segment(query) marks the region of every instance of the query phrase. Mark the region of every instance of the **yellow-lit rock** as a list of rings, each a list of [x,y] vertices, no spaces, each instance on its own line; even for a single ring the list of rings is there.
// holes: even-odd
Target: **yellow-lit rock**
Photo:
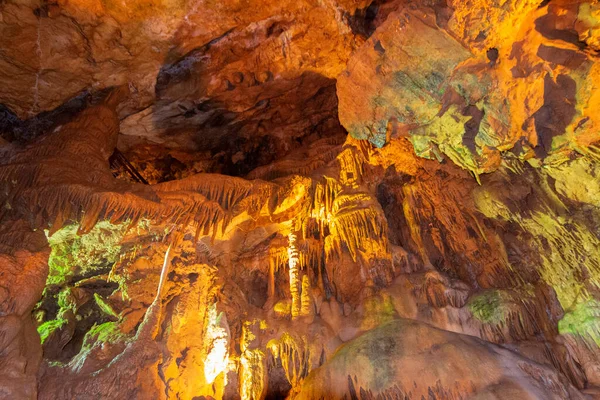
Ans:
[[[228,0],[50,1],[7,0],[0,3],[0,393],[14,399],[145,399],[496,398],[582,399],[600,393],[600,242],[598,4],[584,1],[506,1]]]

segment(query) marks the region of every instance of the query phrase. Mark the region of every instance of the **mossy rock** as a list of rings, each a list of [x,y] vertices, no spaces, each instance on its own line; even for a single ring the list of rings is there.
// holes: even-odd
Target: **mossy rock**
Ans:
[[[467,304],[467,306],[475,319],[485,324],[493,324],[495,325],[503,323],[507,318],[510,312],[510,308],[511,296],[506,292],[498,290],[487,290],[472,297]]]
[[[596,345],[600,346],[600,302],[594,299],[592,299],[578,304],[571,310],[565,314],[558,324],[559,334],[572,334],[592,341],[596,343]]]
[[[108,221],[101,221],[88,233],[81,236],[77,234],[79,225],[69,225],[59,230],[47,239],[52,250],[49,259],[49,273],[47,284],[61,285],[75,275],[87,276],[98,270],[105,270],[111,267],[118,258],[121,251],[121,242],[127,229],[127,223],[117,224],[112,224]]]

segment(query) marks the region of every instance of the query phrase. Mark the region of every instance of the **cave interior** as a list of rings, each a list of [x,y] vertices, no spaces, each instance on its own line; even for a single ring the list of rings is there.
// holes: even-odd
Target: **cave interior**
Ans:
[[[0,0],[0,398],[21,400],[120,399],[158,400],[263,399],[317,400],[600,399],[600,2],[590,0]]]

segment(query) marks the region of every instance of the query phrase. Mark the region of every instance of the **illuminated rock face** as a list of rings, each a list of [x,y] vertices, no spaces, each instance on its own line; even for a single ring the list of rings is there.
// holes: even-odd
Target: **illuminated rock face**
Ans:
[[[583,399],[600,393],[600,173],[598,116],[600,77],[598,70],[600,12],[595,2],[465,1],[169,1],[3,1],[0,10],[0,397],[20,399],[127,398],[145,399],[382,398],[445,398]]]
[[[534,1],[481,2],[476,5],[460,1],[450,3],[445,11],[438,6],[430,7],[399,6],[353,56],[338,81],[340,104],[340,120],[353,137],[369,140],[380,148],[390,136],[409,136],[418,155],[429,158],[440,158],[442,154],[458,165],[477,175],[497,170],[508,156],[550,164],[565,162],[573,153],[585,155],[590,144],[596,140],[597,126],[595,108],[598,100],[595,88],[597,64],[589,52],[594,50],[585,40],[593,42],[593,7],[588,4],[550,5],[544,8]]]
[[[394,320],[370,331],[341,347],[328,363],[312,372],[307,378],[297,399],[327,398],[336,399],[379,395],[400,398],[425,398],[432,394],[441,398],[451,398],[457,396],[478,396],[482,398],[528,398],[551,399],[584,398],[568,385],[564,385],[557,373],[538,364],[533,363],[503,349],[492,349],[490,345],[475,338],[438,330],[428,325],[412,321]],[[501,357],[493,356],[495,351],[500,352]]]

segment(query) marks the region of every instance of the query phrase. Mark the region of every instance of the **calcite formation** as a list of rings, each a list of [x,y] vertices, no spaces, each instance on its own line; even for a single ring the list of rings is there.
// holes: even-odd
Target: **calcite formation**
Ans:
[[[125,2],[85,0],[0,1],[0,399],[587,399],[600,398],[600,64],[600,5],[591,1],[326,0],[260,1],[133,0]]]

